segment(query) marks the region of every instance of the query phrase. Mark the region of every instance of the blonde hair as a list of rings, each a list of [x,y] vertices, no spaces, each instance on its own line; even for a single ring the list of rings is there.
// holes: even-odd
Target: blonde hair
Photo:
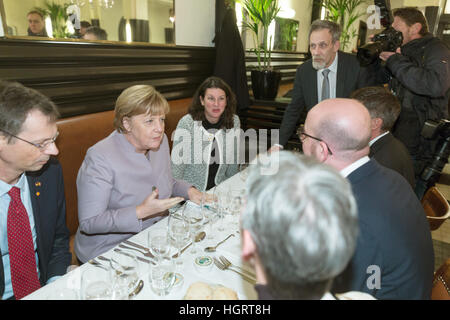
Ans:
[[[128,88],[123,91],[118,98],[115,105],[114,127],[118,132],[123,133],[127,131],[123,125],[123,119],[126,117],[131,117],[136,115],[145,114],[158,115],[162,114],[166,115],[170,109],[167,101],[162,94],[157,91],[152,85],[136,85]]]

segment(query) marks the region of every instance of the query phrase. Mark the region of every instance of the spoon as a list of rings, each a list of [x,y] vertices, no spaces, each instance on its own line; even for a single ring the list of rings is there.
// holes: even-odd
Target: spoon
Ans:
[[[144,285],[144,284],[143,280],[140,280],[136,288],[129,294],[129,298],[131,298],[135,296],[140,293],[140,292],[142,289]]]
[[[206,252],[215,252],[217,247],[228,239],[232,236],[234,236],[234,234],[231,234],[228,236],[223,240],[218,243],[214,246],[210,247],[207,247],[203,250]]]
[[[199,242],[203,240],[205,238],[206,234],[203,230],[202,232],[198,233],[195,238],[195,242]],[[192,245],[192,242],[190,242],[189,245],[188,245],[180,251],[179,255],[180,255],[188,248]],[[177,258],[178,257],[178,253],[177,253],[172,256],[173,258]]]

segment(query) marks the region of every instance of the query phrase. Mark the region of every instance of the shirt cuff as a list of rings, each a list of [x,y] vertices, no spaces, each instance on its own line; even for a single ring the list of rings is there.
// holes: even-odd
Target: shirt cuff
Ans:
[[[284,147],[282,145],[278,144],[274,144],[274,146],[278,146],[280,149],[284,149]]]

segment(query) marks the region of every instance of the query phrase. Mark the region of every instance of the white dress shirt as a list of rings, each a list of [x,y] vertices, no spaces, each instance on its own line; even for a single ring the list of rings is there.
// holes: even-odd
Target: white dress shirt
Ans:
[[[367,156],[365,156],[354,162],[340,171],[340,172],[343,177],[347,177],[349,175],[354,171],[369,161],[370,161],[370,158]]]
[[[317,74],[318,102],[321,102],[322,92],[322,85],[324,77],[322,73],[325,69],[329,69],[330,71],[328,75],[328,77],[330,88],[330,98],[336,98],[336,90],[337,76],[338,58],[338,54],[336,53],[335,57],[331,65],[327,68],[317,70]]]

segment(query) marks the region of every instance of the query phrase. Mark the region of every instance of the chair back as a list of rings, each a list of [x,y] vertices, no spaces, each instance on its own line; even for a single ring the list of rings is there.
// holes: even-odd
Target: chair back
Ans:
[[[433,186],[428,189],[421,201],[429,222],[430,226],[430,230],[434,231],[440,227],[450,216],[450,207],[448,202],[442,194],[437,188]]]
[[[434,276],[431,297],[432,300],[450,300],[450,258],[448,258],[444,264],[440,266],[440,267],[436,272]]]

